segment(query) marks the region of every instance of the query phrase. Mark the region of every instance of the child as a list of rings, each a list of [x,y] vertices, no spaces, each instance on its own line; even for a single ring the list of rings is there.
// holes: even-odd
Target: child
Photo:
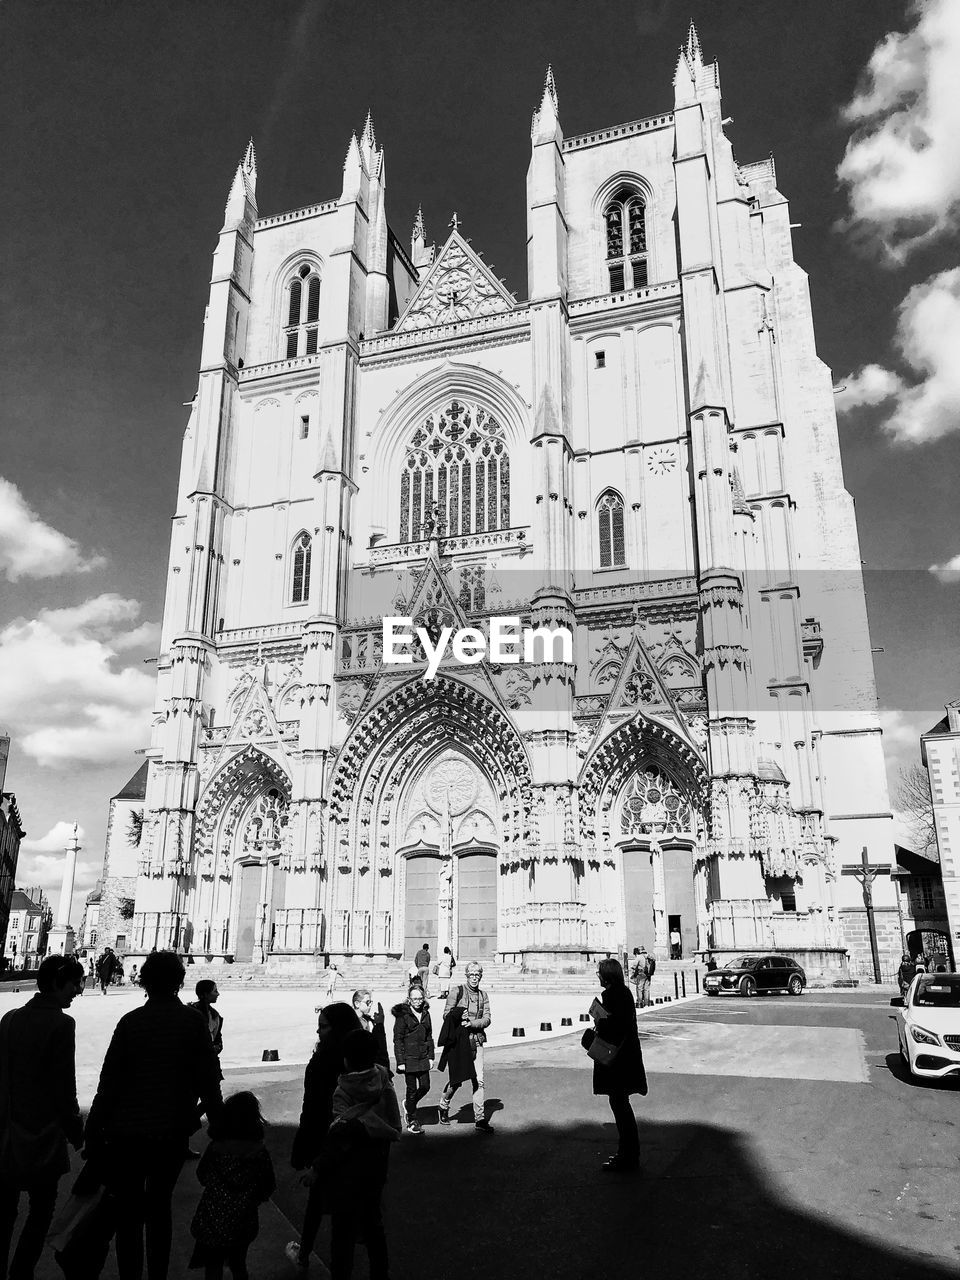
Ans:
[[[229,1267],[234,1280],[248,1280],[246,1257],[249,1246],[259,1233],[258,1205],[272,1195],[276,1184],[271,1158],[263,1143],[264,1125],[257,1098],[251,1092],[240,1092],[227,1098],[218,1117],[209,1126],[210,1142],[196,1171],[204,1189],[191,1226],[196,1243],[189,1265],[191,1269],[203,1268],[205,1280],[222,1280],[224,1264]]]
[[[388,1266],[386,1241],[381,1214],[381,1198],[387,1175],[390,1143],[398,1140],[401,1133],[400,1109],[387,1069],[376,1063],[374,1039],[365,1031],[354,1031],[345,1039],[343,1047],[345,1068],[333,1097],[333,1122],[330,1128],[330,1156],[336,1177],[332,1206],[331,1262],[332,1280],[348,1280],[352,1273],[354,1251],[357,1238],[364,1238],[368,1251],[370,1280],[388,1280]]]

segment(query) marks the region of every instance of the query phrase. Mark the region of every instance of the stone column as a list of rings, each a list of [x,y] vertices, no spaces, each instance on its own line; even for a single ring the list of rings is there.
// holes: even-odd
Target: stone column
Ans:
[[[75,822],[72,835],[67,844],[61,892],[56,918],[48,938],[48,954],[73,954],[75,947],[75,933],[70,921],[74,888],[77,855],[80,849],[78,837],[78,827]]]

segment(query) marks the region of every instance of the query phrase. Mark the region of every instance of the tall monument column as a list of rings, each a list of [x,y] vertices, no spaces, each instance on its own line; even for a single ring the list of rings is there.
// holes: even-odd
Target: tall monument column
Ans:
[[[56,954],[71,955],[75,949],[75,933],[70,921],[75,880],[77,854],[79,853],[78,826],[75,822],[72,834],[65,848],[66,853],[61,892],[56,918],[48,936],[48,954]]]

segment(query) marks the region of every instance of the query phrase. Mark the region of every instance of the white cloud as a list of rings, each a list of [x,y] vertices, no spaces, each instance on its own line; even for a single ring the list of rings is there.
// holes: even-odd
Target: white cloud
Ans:
[[[920,763],[920,736],[930,728],[942,716],[942,712],[935,709],[906,712],[896,708],[880,708],[880,720],[883,733],[882,742],[891,802],[895,803],[901,769]]]
[[[899,307],[897,329],[893,344],[912,381],[908,382],[897,373],[872,364],[843,380],[848,389],[835,397],[841,412],[890,401],[890,408],[880,426],[899,445],[917,445],[931,442],[960,430],[960,316],[960,267],[939,273],[910,290]]]
[[[890,32],[873,51],[857,94],[841,114],[854,130],[836,174],[846,188],[850,209],[849,225],[877,238],[897,261],[937,235],[960,226],[960,81],[956,69],[960,62],[960,5],[954,0],[913,0],[909,11],[914,24],[907,32]]]
[[[74,823],[60,820],[44,836],[37,838],[25,838],[20,845],[21,852],[26,851],[40,854],[61,853],[66,847],[68,842],[72,840],[74,831]],[[77,839],[82,847],[85,834],[84,828],[78,824],[77,829]]]
[[[929,571],[937,577],[944,584],[950,585],[960,582],[960,554],[957,554],[942,564],[935,564],[930,566]]]
[[[121,761],[148,742],[155,681],[140,664],[120,666],[118,655],[155,634],[150,624],[137,624],[140,603],[108,592],[70,608],[41,610],[35,619],[17,618],[0,631],[0,699],[5,721],[22,751],[43,766],[61,767]]]
[[[0,476],[0,570],[9,581],[15,582],[24,577],[35,578],[54,577],[69,573],[85,572],[102,567],[106,560],[100,555],[85,556],[76,542],[45,523],[28,505],[16,485]]]

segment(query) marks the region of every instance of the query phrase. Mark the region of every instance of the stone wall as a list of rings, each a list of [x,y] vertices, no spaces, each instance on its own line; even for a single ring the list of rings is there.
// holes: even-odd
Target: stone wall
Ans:
[[[840,915],[845,942],[848,949],[850,974],[864,983],[871,983],[873,979],[873,966],[866,908],[847,907],[841,909]],[[882,981],[886,983],[896,983],[896,975],[904,949],[900,928],[900,918],[896,908],[881,908],[874,909]]]

